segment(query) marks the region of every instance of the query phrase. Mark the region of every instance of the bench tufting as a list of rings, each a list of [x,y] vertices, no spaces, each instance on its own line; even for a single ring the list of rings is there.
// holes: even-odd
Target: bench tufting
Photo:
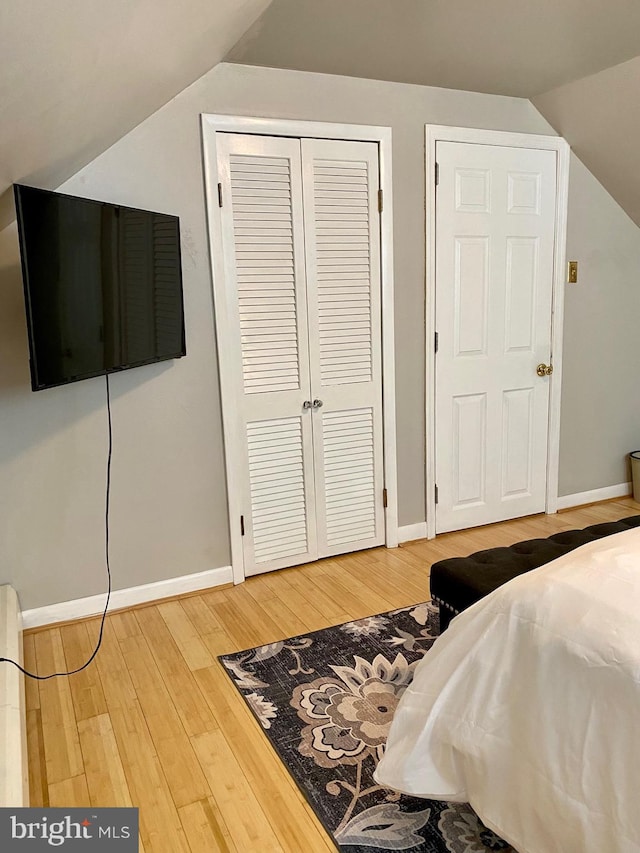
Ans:
[[[445,630],[452,618],[457,614],[508,581],[525,572],[543,565],[582,545],[600,538],[640,526],[640,514],[617,521],[598,524],[582,529],[563,531],[544,538],[522,541],[508,547],[499,547],[477,552],[463,558],[449,558],[433,564],[430,575],[431,598],[439,604],[441,631]]]

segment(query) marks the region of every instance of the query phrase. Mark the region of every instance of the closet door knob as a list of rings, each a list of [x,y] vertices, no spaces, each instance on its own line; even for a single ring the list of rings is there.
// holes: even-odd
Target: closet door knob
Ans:
[[[317,409],[323,406],[323,401],[319,399],[314,399],[313,402],[313,409]]]
[[[302,405],[304,410],[309,409],[312,407],[312,404],[310,400],[305,400]]]

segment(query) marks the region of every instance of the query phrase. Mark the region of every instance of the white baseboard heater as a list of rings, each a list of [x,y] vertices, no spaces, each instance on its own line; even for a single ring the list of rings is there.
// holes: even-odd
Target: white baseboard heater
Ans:
[[[0,669],[0,807],[21,807],[29,805],[27,752],[26,743],[26,716],[24,682],[24,677],[15,666],[2,662]],[[15,591],[10,585],[0,585],[0,656],[15,660],[22,664],[22,622],[18,599]]]

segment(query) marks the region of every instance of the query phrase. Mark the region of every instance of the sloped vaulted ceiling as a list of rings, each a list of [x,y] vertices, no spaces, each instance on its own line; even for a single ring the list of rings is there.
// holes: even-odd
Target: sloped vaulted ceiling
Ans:
[[[532,99],[535,106],[556,130],[569,141],[575,153],[636,223],[640,225],[640,56],[599,73],[565,85]]]
[[[529,97],[621,62],[640,53],[640,2],[634,0],[429,0],[276,0],[227,55],[228,61],[525,97]]]
[[[0,197],[0,228],[8,213],[11,182],[21,181],[47,187],[57,186],[220,61],[224,55],[269,4],[270,0],[77,0],[1,0],[0,5]]]
[[[221,60],[528,97],[640,226],[640,184],[636,141],[640,130],[640,58],[640,4],[639,0],[307,0],[0,0],[0,229],[13,214],[10,187],[15,180],[55,188]]]
[[[530,98],[551,125],[567,139],[574,151],[632,218],[640,226],[640,97],[640,2],[634,0],[396,0],[275,0],[228,54],[226,61],[388,80]]]

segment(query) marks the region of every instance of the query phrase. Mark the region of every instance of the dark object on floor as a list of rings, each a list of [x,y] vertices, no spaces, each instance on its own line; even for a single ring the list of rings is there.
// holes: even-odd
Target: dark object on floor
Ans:
[[[453,617],[503,584],[523,573],[548,563],[578,547],[600,538],[640,526],[640,514],[617,521],[593,525],[586,528],[559,532],[549,537],[524,541],[508,547],[497,547],[477,552],[465,558],[451,558],[439,561],[432,566],[430,576],[431,597],[440,605],[440,630],[444,631]]]
[[[413,853],[450,853],[460,851],[515,853],[514,849],[483,825],[469,805],[413,798],[376,785],[372,774],[384,749],[389,727],[400,697],[412,679],[414,668],[438,635],[437,606],[427,602],[219,658],[262,727],[265,734],[337,846],[349,853],[378,853],[404,850]]]

